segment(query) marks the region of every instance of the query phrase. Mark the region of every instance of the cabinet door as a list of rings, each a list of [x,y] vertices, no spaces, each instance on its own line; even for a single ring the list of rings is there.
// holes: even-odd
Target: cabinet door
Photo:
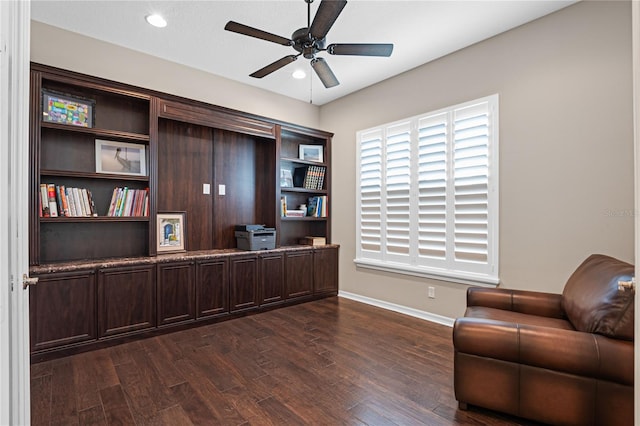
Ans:
[[[314,294],[328,294],[332,293],[336,294],[338,290],[338,248],[330,247],[332,248],[316,248],[313,255],[314,265]]]
[[[285,253],[285,285],[286,295],[287,299],[311,295],[313,291],[313,254],[312,250],[302,250]]]
[[[257,267],[257,256],[245,257],[231,258],[230,263],[230,310],[235,311],[253,308],[258,306],[258,290]]]
[[[157,300],[158,326],[166,325],[195,319],[195,285],[194,272],[195,266],[193,262],[167,263],[158,265]]]
[[[204,318],[227,314],[229,311],[229,270],[227,259],[219,259],[221,260],[202,261],[197,263],[196,268],[197,272],[196,287],[196,314],[197,318]]]
[[[98,280],[98,327],[99,337],[103,337],[152,328],[156,326],[155,313],[155,287],[156,269],[155,265],[142,265],[140,266],[108,268],[99,271]]]
[[[81,272],[40,275],[38,285],[30,287],[30,336],[31,352],[97,339],[95,303],[96,305],[95,276],[94,270]]]
[[[260,273],[261,305],[275,304],[284,300],[284,257],[283,253],[276,253],[272,254],[260,254]]]

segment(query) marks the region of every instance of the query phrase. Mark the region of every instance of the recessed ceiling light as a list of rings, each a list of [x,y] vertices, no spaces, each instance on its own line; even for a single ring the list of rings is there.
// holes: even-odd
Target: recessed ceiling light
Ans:
[[[167,25],[167,21],[161,16],[157,14],[150,14],[152,15],[147,15],[145,18],[148,23],[156,27],[161,28],[166,27]]]
[[[300,68],[292,73],[292,77],[296,79],[304,79],[306,76],[306,72]]]

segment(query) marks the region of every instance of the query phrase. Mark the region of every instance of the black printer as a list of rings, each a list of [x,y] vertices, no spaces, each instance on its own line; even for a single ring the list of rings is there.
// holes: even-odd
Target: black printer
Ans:
[[[264,225],[252,224],[235,225],[235,234],[238,249],[245,250],[266,250],[275,248],[275,242],[276,232],[275,228],[266,228]]]

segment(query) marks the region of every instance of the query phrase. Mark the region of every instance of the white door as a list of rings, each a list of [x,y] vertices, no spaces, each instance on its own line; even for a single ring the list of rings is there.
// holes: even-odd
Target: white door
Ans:
[[[28,228],[27,224],[28,208],[28,140],[29,63],[30,1],[8,1],[0,0],[0,207],[0,425],[28,425],[30,420],[29,333],[29,290],[23,290],[23,274],[28,273]]]
[[[640,268],[640,3],[635,0],[632,4],[632,27],[633,95],[634,139],[635,161],[635,246],[636,281],[640,282],[639,274]],[[640,424],[640,341],[639,337],[640,323],[640,306],[638,292],[636,287],[635,300],[635,375],[634,381],[635,411],[635,425]]]

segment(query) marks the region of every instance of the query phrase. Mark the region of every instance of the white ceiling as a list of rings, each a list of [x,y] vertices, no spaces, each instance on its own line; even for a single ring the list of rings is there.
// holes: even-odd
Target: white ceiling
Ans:
[[[310,68],[309,61],[302,58],[261,79],[251,78],[249,74],[285,56],[296,53],[292,48],[226,31],[224,25],[231,20],[289,38],[295,30],[307,25],[307,5],[304,0],[220,1],[142,1],[32,0],[31,14],[34,20],[165,59],[297,99],[321,105],[485,39],[573,4],[575,0],[563,1],[524,0],[512,1],[390,1],[350,0],[327,35],[327,43],[394,43],[394,51],[390,58],[346,56],[334,56],[322,53],[340,82],[339,86],[327,90]],[[168,27],[161,29],[148,25],[143,17],[151,13],[160,13],[168,22]],[[300,68],[308,71],[305,80],[296,80],[291,77],[292,72]],[[320,1],[316,0],[311,6],[312,20]]]

